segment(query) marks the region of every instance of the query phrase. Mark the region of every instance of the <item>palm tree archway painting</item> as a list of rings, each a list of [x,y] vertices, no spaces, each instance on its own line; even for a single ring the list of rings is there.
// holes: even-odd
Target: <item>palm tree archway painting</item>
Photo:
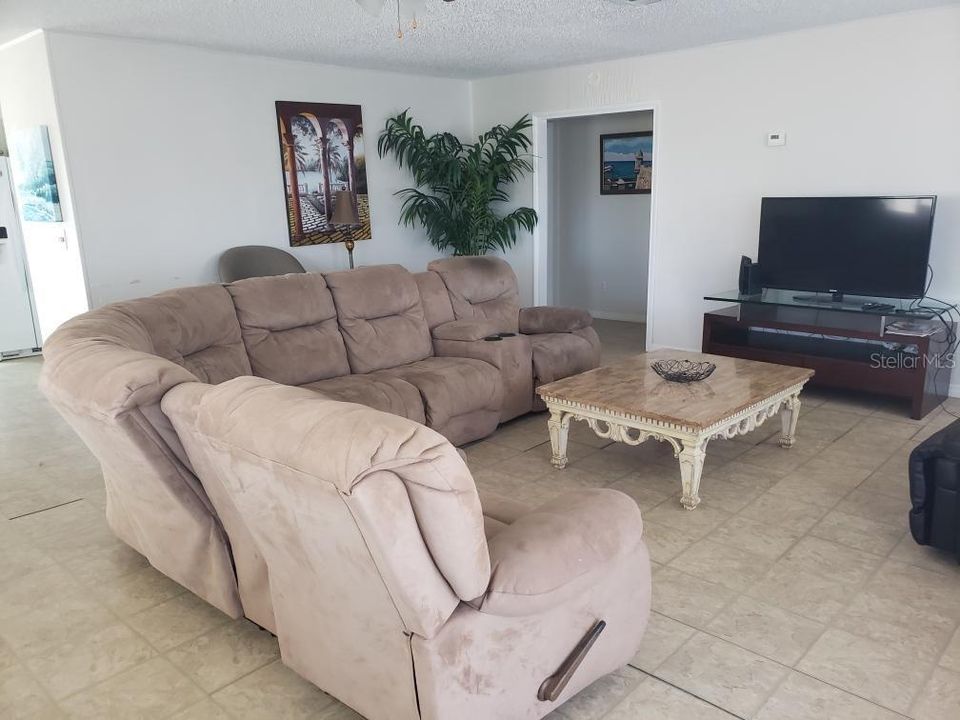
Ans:
[[[360,105],[277,101],[276,107],[287,210],[287,220],[291,246],[354,242],[371,238],[370,212],[365,163],[363,125]]]

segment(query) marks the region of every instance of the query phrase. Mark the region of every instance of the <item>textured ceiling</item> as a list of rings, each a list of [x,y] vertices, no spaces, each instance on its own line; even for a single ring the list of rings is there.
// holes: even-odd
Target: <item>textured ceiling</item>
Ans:
[[[895,12],[954,3],[944,0],[667,0],[647,6],[607,0],[405,0],[425,4],[417,31],[406,29],[402,41],[396,38],[396,0],[388,0],[378,17],[363,12],[353,0],[0,0],[0,44],[36,28],[126,36],[326,63],[464,77],[476,77],[664,51]]]

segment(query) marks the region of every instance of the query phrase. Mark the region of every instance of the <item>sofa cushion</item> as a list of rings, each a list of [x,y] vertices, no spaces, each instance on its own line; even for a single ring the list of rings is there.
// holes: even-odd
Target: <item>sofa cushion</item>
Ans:
[[[414,279],[418,286],[425,315],[428,325],[432,329],[438,325],[452,321],[456,319],[451,303],[448,291],[441,278],[437,273],[429,271],[414,273]]]
[[[414,363],[382,371],[382,373],[398,377],[415,386],[419,391],[425,405],[426,425],[440,432],[454,418],[474,412],[481,411],[494,412],[498,417],[502,400],[502,382],[498,370],[488,363],[470,358],[446,357],[431,357]]]
[[[401,416],[425,425],[424,406],[418,389],[403,379],[377,372],[363,375],[348,375],[306,384],[302,386],[318,392],[329,399],[360,404],[378,410]]]
[[[243,375],[250,375],[250,365],[242,342],[240,328],[229,293],[220,285],[205,285],[172,290],[149,297],[117,303],[109,307],[122,314],[132,317],[142,325],[152,346],[148,351],[182,366],[203,382],[215,384]]]
[[[448,290],[452,306],[457,319],[486,319],[494,322],[498,332],[517,332],[520,306],[517,279],[510,265],[500,258],[485,256],[481,257],[452,257],[433,261],[427,267],[441,276]]]
[[[325,278],[333,296],[351,370],[355,373],[365,373],[415,362],[431,356],[433,351],[429,328],[425,318],[418,287],[411,273],[398,265],[382,265],[326,274]]]
[[[333,298],[322,275],[315,273],[306,273],[244,279],[227,286],[235,305],[244,343],[254,374],[283,384],[299,385],[348,374],[350,370],[343,339],[340,333]]]

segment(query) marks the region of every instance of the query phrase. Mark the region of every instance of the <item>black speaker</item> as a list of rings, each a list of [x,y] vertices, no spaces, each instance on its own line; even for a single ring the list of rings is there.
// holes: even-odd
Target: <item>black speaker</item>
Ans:
[[[741,261],[739,275],[739,292],[743,295],[756,295],[761,293],[762,289],[759,264],[753,262],[748,256],[742,256]]]

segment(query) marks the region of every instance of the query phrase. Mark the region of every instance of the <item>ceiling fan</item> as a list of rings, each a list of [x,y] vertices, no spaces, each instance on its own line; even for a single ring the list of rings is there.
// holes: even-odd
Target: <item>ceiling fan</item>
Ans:
[[[403,21],[407,20],[411,29],[418,29],[418,16],[426,4],[426,0],[354,0],[363,10],[372,15],[379,16],[383,11],[384,7],[388,5],[392,8],[395,3],[397,20],[397,39],[403,39]],[[453,2],[453,0],[442,0],[446,2]]]

